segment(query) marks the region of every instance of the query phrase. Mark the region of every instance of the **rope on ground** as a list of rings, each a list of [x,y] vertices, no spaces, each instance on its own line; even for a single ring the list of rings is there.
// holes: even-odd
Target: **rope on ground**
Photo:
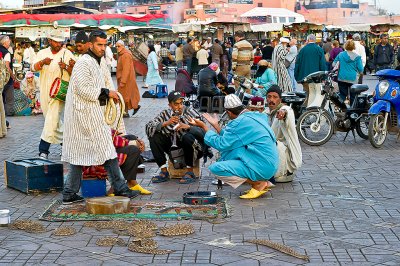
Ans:
[[[109,99],[107,102],[105,114],[105,119],[106,123],[110,126],[114,125],[115,122],[117,118],[118,111],[117,106],[114,101],[113,99]],[[120,106],[120,110],[118,119],[117,124],[115,129],[118,130],[121,124],[123,117],[123,116],[125,109],[125,103],[122,95],[118,92],[116,92],[119,98],[119,102],[118,103]]]

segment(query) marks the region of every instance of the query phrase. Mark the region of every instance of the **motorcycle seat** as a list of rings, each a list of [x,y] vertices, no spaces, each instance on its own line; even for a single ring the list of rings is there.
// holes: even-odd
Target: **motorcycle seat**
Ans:
[[[295,91],[294,93],[298,96],[304,98],[306,97],[306,92],[304,91]]]
[[[356,84],[352,85],[350,89],[350,93],[355,94],[359,94],[368,90],[369,89],[368,85],[362,84]]]

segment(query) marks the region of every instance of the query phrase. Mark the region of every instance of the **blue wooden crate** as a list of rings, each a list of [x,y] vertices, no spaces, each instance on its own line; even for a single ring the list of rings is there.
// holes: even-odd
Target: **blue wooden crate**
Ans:
[[[63,164],[40,158],[34,158],[32,159],[27,159],[12,161],[5,161],[5,182],[6,186],[28,194],[33,193],[45,192],[60,191],[63,187]]]
[[[104,179],[83,179],[81,185],[81,189],[82,197],[86,198],[97,197],[102,197],[106,195],[106,180]]]

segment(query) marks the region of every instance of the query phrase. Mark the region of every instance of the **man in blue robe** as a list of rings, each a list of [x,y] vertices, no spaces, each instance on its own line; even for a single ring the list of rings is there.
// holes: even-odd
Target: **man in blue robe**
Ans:
[[[204,129],[206,132],[204,139],[205,143],[219,151],[221,156],[219,161],[209,166],[211,172],[219,179],[235,188],[244,183],[250,184],[252,188],[244,195],[239,198],[250,199],[257,198],[264,194],[273,184],[269,180],[273,177],[279,166],[279,160],[275,137],[273,132],[268,123],[268,117],[264,114],[256,112],[250,112],[243,106],[241,100],[234,94],[226,95],[224,106],[228,115],[231,120],[224,129],[220,128],[217,117],[213,117],[208,114],[203,115],[206,120],[216,129],[216,132],[209,129],[205,123],[196,119],[192,120],[191,123]]]

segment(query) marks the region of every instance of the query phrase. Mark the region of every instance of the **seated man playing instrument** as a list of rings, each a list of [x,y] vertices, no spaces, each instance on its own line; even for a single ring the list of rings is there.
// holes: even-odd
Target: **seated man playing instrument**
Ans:
[[[302,164],[302,153],[296,129],[295,117],[292,108],[282,103],[282,97],[281,99],[282,92],[278,85],[272,85],[267,92],[267,101],[268,107],[265,113],[269,115],[271,128],[274,132],[277,139],[277,145],[280,159],[279,168],[275,176],[276,182],[288,182],[293,181],[293,174]]]
[[[206,133],[204,140],[205,143],[219,151],[221,156],[219,161],[212,164],[209,168],[211,172],[219,179],[235,188],[244,183],[250,184],[252,188],[244,195],[239,198],[248,199],[258,198],[274,185],[269,181],[274,175],[278,168],[278,164],[279,160],[274,133],[268,124],[267,116],[262,113],[248,111],[242,104],[241,100],[234,94],[226,95],[224,106],[228,115],[231,120],[224,129],[220,129],[217,116],[213,117],[207,114],[202,115],[216,130],[216,132],[209,129],[205,123],[197,119],[192,119],[191,124],[201,127]]]
[[[205,148],[204,141],[205,131],[199,127],[189,124],[190,119],[195,118],[199,119],[200,115],[191,107],[183,106],[183,97],[181,93],[177,91],[173,91],[168,94],[169,109],[164,110],[155,118],[146,124],[145,128],[149,141],[151,150],[154,156],[157,165],[161,168],[161,172],[156,176],[152,178],[152,183],[159,183],[169,181],[169,173],[167,169],[168,164],[165,154],[169,154],[173,145],[183,149],[184,161],[186,165],[187,171],[180,181],[181,184],[187,184],[195,182],[196,177],[193,171],[194,162],[201,157]]]

